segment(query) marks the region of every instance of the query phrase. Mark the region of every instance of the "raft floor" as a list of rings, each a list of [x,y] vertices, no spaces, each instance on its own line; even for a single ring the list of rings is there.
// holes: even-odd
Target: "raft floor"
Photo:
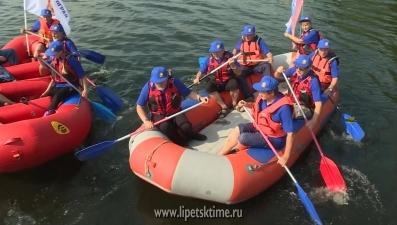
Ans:
[[[207,136],[207,140],[203,141],[191,140],[188,145],[198,151],[205,152],[213,154],[217,154],[220,151],[229,135],[232,131],[238,124],[245,123],[249,123],[250,119],[246,112],[240,112],[233,110],[224,118],[215,121],[204,129],[199,132]],[[288,89],[288,85],[284,82],[279,85],[279,91],[285,93]],[[257,93],[253,94],[256,98]]]

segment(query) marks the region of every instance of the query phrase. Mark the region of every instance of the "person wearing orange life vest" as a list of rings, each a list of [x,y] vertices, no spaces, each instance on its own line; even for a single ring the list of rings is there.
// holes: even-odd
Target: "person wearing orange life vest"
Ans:
[[[206,59],[198,72],[194,81],[194,84],[200,84],[200,78],[226,62],[228,62],[228,64],[219,69],[215,73],[215,77],[211,81],[207,82],[205,86],[205,90],[209,93],[210,97],[214,99],[221,107],[221,111],[219,111],[219,118],[224,118],[231,111],[227,105],[225,104],[220,95],[219,92],[225,91],[229,91],[232,101],[233,109],[237,104],[238,96],[239,92],[239,88],[236,76],[239,76],[241,73],[241,69],[239,64],[236,59],[232,59],[233,54],[229,52],[224,50],[224,45],[221,41],[217,40],[211,43],[209,51],[210,55]]]
[[[50,31],[51,31],[53,37],[53,41],[59,41],[63,43],[64,49],[66,53],[66,54],[74,56],[80,61],[79,54],[77,48],[72,40],[67,37],[61,24],[55,24],[50,27]],[[39,70],[41,76],[45,76],[48,75],[48,70],[44,67],[40,65]]]
[[[161,120],[168,116],[175,114],[181,110],[182,97],[186,97],[203,102],[208,103],[208,97],[203,97],[187,88],[179,79],[170,77],[169,72],[163,67],[155,67],[152,71],[150,80],[144,85],[138,98],[136,110],[146,129],[151,129],[154,127],[153,123]],[[183,113],[173,118],[163,122],[156,126],[156,127],[172,141],[181,146],[186,146],[189,141],[178,134],[178,127],[182,132],[183,134],[190,138],[202,141],[206,140],[207,136],[194,132],[192,125]],[[146,114],[145,109],[150,110],[150,118]]]
[[[317,76],[312,72],[311,67],[312,63],[310,57],[306,55],[301,55],[293,62],[295,67],[290,68],[284,72],[287,78],[290,78],[290,82],[293,90],[306,116],[309,120],[307,124],[306,124],[309,129],[312,129],[316,123],[319,116],[321,112],[322,103],[321,98],[321,90],[319,81]],[[294,114],[295,118],[299,118],[303,117],[303,116],[291,92],[290,91],[288,95],[291,101],[295,102],[294,107]],[[275,77],[279,79],[283,79],[283,73],[284,69],[281,65],[275,72]]]
[[[288,160],[290,154],[294,138],[293,121],[293,114],[292,103],[288,97],[279,92],[278,87],[278,81],[269,75],[263,77],[260,82],[254,84],[253,88],[259,92],[259,93],[254,103],[249,103],[242,100],[238,103],[241,107],[246,106],[244,107],[252,108],[251,113],[254,120],[259,127],[257,127],[252,123],[248,123],[240,124],[232,131],[218,155],[226,155],[234,148],[234,150],[240,150],[247,147],[260,148],[266,148],[270,150],[266,141],[258,130],[259,129],[266,135],[268,136],[271,143],[278,151],[285,147],[285,151],[278,163],[283,167]]]
[[[35,22],[31,28],[26,31],[34,32],[38,32],[38,34],[43,38],[41,38],[39,43],[37,46],[33,55],[36,59],[37,58],[39,54],[45,52],[53,38],[50,29],[51,26],[56,24],[60,24],[61,23],[57,20],[52,18],[52,14],[50,9],[42,9],[41,12],[41,17]],[[25,33],[25,28],[21,28],[21,33]]]
[[[284,33],[284,36],[290,39],[296,44],[297,44],[298,52],[299,54],[303,54],[308,55],[316,50],[318,42],[321,40],[321,35],[316,29],[312,28],[311,18],[308,16],[302,16],[300,20],[299,19],[299,23],[301,23],[302,31],[303,31],[300,37],[299,38],[294,36],[293,35],[288,33]]]
[[[318,44],[318,49],[310,54],[309,56],[312,60],[312,69],[319,78],[320,83],[322,91],[327,95],[330,95],[335,88],[337,88],[338,79],[339,75],[339,59],[336,55],[331,49],[331,42],[327,39],[322,39]]]
[[[85,98],[88,96],[88,82],[86,78],[85,72],[80,62],[74,57],[66,53],[64,49],[63,43],[58,41],[54,41],[50,43],[49,49],[44,53],[50,57],[46,60],[62,77],[56,73],[52,73],[52,79],[47,88],[40,97],[48,96],[52,96],[51,102],[44,116],[47,116],[53,114],[60,103],[65,100],[69,97],[77,93],[64,79],[64,78],[72,84],[77,88],[82,87],[81,95]],[[40,60],[40,64],[44,67],[46,65]]]
[[[242,65],[242,72],[240,76],[238,76],[238,80],[240,84],[240,87],[246,101],[254,101],[253,93],[247,83],[246,78],[252,74],[263,74],[263,75],[271,73],[271,64],[273,61],[273,55],[270,51],[264,40],[256,35],[254,25],[246,25],[242,32],[242,38],[237,43],[233,52],[233,56],[240,52],[242,52],[237,61]],[[265,55],[268,60],[269,61],[265,62]],[[246,60],[255,60],[254,62],[250,62]]]

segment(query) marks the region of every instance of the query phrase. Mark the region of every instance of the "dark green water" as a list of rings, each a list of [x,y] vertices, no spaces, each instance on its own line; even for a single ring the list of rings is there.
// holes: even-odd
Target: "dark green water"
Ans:
[[[314,204],[324,224],[397,224],[397,220],[394,214],[397,200],[397,150],[397,136],[395,132],[397,125],[397,73],[395,69],[397,49],[397,3],[393,1],[376,1],[358,0],[342,1],[306,0],[303,11],[314,19],[314,26],[333,42],[334,49],[341,59],[341,91],[340,106],[343,111],[355,116],[367,134],[361,144],[355,144],[342,134],[343,130],[337,115],[319,138],[326,155],[339,165],[349,188],[348,195],[343,198],[330,195],[322,189],[324,185],[319,170],[320,157],[314,145],[293,168],[292,172]],[[136,129],[139,124],[134,105],[142,86],[146,82],[153,67],[163,65],[173,69],[174,74],[190,84],[198,68],[197,58],[206,55],[211,41],[220,38],[228,49],[232,49],[240,36],[241,28],[248,23],[256,24],[258,35],[265,39],[274,55],[290,51],[291,44],[283,35],[290,12],[290,0],[251,1],[152,1],[131,1],[79,0],[75,1],[64,1],[72,17],[72,38],[78,47],[95,50],[107,56],[106,64],[101,68],[84,60],[84,68],[97,83],[110,87],[121,95],[126,104],[119,114],[122,118],[112,127],[96,119],[89,142],[92,144],[121,137]],[[187,223],[179,219],[155,218],[153,208],[177,208],[181,205],[190,208],[212,206],[212,203],[168,195],[137,178],[129,169],[127,142],[122,142],[104,155],[83,163],[76,162],[73,156],[66,156],[35,169],[11,175],[0,175],[0,224],[12,225],[17,224],[139,224],[231,224],[310,224],[310,219],[296,195],[296,189],[289,178],[285,177],[273,187],[248,201],[232,206],[214,205],[219,208],[243,209],[243,219],[192,219]],[[1,47],[17,34],[23,25],[23,10],[21,1],[0,1],[2,20],[0,39]],[[34,22],[34,16],[29,14],[29,23]],[[90,94],[95,99],[95,91]]]

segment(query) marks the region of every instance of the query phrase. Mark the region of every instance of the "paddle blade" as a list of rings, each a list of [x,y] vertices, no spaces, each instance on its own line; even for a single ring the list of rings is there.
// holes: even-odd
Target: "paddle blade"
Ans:
[[[101,87],[98,86],[97,88],[98,94],[104,104],[114,112],[118,111],[123,105],[123,100],[115,93],[110,89],[109,88]]]
[[[198,61],[199,63],[200,68],[201,68],[207,58],[208,57],[199,57]]]
[[[106,141],[88,147],[79,151],[74,154],[76,158],[80,160],[80,161],[84,161],[95,157],[109,150],[117,141]]]
[[[365,134],[361,127],[360,126],[356,121],[355,118],[350,116],[350,115],[343,113],[342,114],[342,122],[344,125],[347,133],[352,136],[353,140],[356,142],[360,142],[363,137],[364,139]]]
[[[116,122],[117,120],[117,119],[116,115],[107,108],[101,104],[96,102],[91,102],[91,106],[93,107],[94,111],[98,117],[105,121],[106,122],[112,124]]]
[[[298,191],[298,194],[302,203],[303,203],[306,209],[310,215],[312,219],[315,223],[317,225],[322,225],[322,223],[312,203],[308,197],[307,196],[303,189],[302,189],[298,183],[295,183],[296,186]]]
[[[328,158],[324,156],[322,156],[320,164],[320,171],[327,187],[330,191],[345,191],[346,189],[346,185],[344,180],[337,166],[333,161]]]
[[[78,51],[80,55],[88,60],[89,60],[95,63],[102,64],[105,62],[105,56],[101,54],[91,50],[80,49]]]

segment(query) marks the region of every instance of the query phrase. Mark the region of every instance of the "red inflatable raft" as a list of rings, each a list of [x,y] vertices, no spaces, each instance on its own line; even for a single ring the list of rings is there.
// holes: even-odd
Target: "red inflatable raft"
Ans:
[[[37,166],[57,157],[72,151],[79,147],[86,138],[90,130],[92,120],[91,107],[89,102],[76,94],[59,106],[56,113],[46,117],[43,116],[50,102],[50,97],[41,98],[29,101],[25,104],[21,103],[0,107],[0,148],[0,173],[13,172]],[[0,91],[16,103],[22,97],[32,98],[43,93],[48,84],[50,77],[0,84]]]
[[[7,49],[12,49],[15,51],[18,61],[18,65],[12,65],[12,67],[9,63],[3,64],[5,65],[0,66],[0,73],[7,73],[17,80],[21,80],[25,79],[34,78],[39,76],[39,62],[31,59],[33,58],[29,56],[26,46],[26,36],[18,36],[13,39],[0,49],[2,50]],[[35,49],[39,41],[39,37],[34,36],[29,34],[28,39],[28,44],[31,56],[33,54]]]

